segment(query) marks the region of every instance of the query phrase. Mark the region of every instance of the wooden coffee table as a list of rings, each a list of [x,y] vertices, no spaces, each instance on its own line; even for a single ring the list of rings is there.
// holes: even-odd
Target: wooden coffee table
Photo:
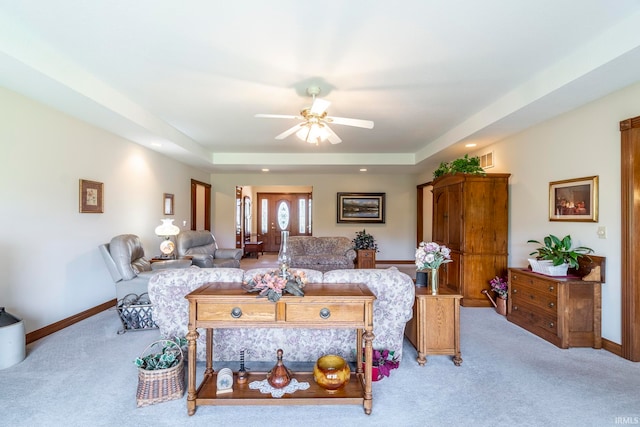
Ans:
[[[373,308],[374,294],[363,284],[306,284],[304,297],[285,295],[276,303],[242,290],[241,283],[208,283],[184,297],[189,301],[188,368],[187,408],[189,415],[193,415],[198,405],[231,405],[362,404],[367,415],[372,411],[372,374]],[[237,372],[234,373],[234,384],[232,393],[216,394],[217,373],[213,369],[213,328],[262,328],[266,327],[284,328],[342,329],[357,329],[355,349],[365,347],[365,366],[363,371],[362,363],[356,363],[356,372],[351,374],[350,381],[337,393],[330,393],[315,384],[312,372],[294,372],[292,376],[299,381],[309,383],[309,389],[297,391],[282,398],[275,398],[248,387],[251,382],[266,379],[266,373],[249,372],[247,383],[237,384]],[[206,328],[206,367],[201,385],[196,389],[196,348],[198,335],[197,328]]]

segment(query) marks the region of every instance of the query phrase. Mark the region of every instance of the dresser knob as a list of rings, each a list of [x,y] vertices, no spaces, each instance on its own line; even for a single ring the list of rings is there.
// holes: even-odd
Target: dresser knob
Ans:
[[[242,316],[242,312],[241,308],[237,307],[234,307],[231,311],[231,317],[236,319],[241,317]]]
[[[516,311],[518,310],[518,306],[513,306],[513,310]]]
[[[519,291],[517,289],[513,289],[512,292],[512,293],[516,293]]]
[[[554,286],[549,286],[549,291],[553,291],[554,290]]]
[[[555,326],[553,322],[550,322],[549,325],[550,328],[553,328]]]
[[[320,317],[323,319],[327,319],[329,318],[331,314],[329,309],[327,308],[322,308],[319,313]]]
[[[552,308],[556,305],[552,302],[550,302],[549,305],[550,308]]]

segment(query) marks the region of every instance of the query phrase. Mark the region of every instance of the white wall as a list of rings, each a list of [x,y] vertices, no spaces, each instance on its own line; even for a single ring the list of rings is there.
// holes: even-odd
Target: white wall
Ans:
[[[260,188],[262,192],[271,185],[308,186],[313,187],[313,236],[343,236],[354,238],[356,232],[365,229],[377,240],[380,251],[377,255],[377,260],[412,260],[415,252],[416,226],[416,194],[415,177],[407,175],[384,175],[364,174],[343,175],[321,174],[311,175],[258,173],[254,174],[215,174],[211,176],[213,208],[212,228],[220,247],[235,247],[234,232],[235,186],[254,186],[253,189]],[[338,224],[336,214],[337,192],[378,192],[386,193],[386,224]]]
[[[148,256],[158,255],[160,239],[153,233],[163,215],[163,193],[175,194],[175,223],[182,228],[182,221],[187,220],[186,229],[190,228],[190,178],[208,182],[210,174],[201,172],[35,102],[13,92],[0,88],[0,142],[2,149],[0,156],[0,216],[3,229],[0,240],[0,270],[0,306],[24,319],[27,332],[41,328],[115,298],[115,287],[96,247],[118,234],[130,233],[140,235]],[[79,214],[79,179],[87,179],[104,183],[104,214]]]
[[[606,282],[602,287],[602,337],[621,344],[621,229],[620,142],[619,121],[640,115],[640,84],[636,84],[534,127],[475,153],[479,155],[494,150],[496,166],[488,171],[496,173],[507,172],[512,174],[510,180],[510,208],[509,265],[515,267],[526,267],[529,254],[537,245],[527,244],[528,239],[540,240],[551,233],[560,236],[571,235],[575,245],[583,245],[594,249],[596,255],[606,257]],[[553,222],[548,220],[548,182],[599,175],[599,223]],[[608,239],[599,239],[596,233],[598,226],[606,226]],[[426,174],[421,177],[424,182],[430,176]]]

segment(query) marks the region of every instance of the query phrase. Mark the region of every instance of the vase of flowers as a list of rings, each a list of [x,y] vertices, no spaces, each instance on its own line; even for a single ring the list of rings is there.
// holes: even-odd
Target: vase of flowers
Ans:
[[[256,274],[248,280],[243,283],[242,288],[249,292],[259,292],[258,297],[267,297],[270,301],[275,302],[279,300],[283,293],[287,293],[297,296],[304,296],[304,287],[308,281],[305,272],[285,269],[286,270],[271,270],[263,274]]]
[[[438,288],[438,269],[442,264],[452,262],[450,253],[450,249],[435,242],[421,242],[415,252],[415,262],[419,272],[429,271],[430,275],[430,281],[432,294],[437,294]]]

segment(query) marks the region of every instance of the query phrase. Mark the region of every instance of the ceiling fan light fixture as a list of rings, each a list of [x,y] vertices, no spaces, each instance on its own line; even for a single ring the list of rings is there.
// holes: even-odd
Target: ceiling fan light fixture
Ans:
[[[328,132],[322,124],[314,123],[309,123],[301,128],[296,132],[296,136],[301,140],[309,143],[316,144],[326,141],[329,136]]]

